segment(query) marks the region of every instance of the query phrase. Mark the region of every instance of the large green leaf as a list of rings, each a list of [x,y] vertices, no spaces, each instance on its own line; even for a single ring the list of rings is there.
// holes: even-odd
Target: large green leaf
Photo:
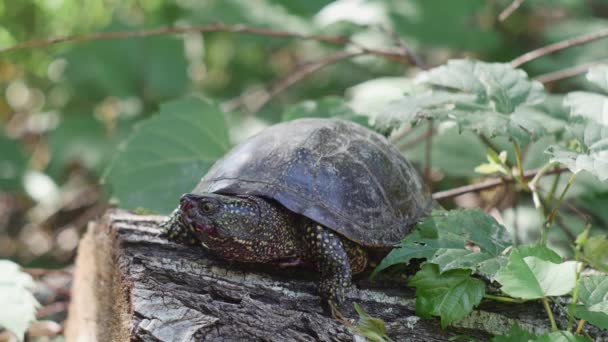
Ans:
[[[25,333],[29,326],[35,319],[35,314],[39,304],[30,290],[34,287],[34,283],[30,275],[22,272],[17,264],[7,260],[0,260],[0,325],[15,334],[18,340],[22,341]]]
[[[111,159],[111,155],[120,138],[126,136],[128,132],[126,125],[120,125],[124,122],[118,121],[116,126],[111,130],[105,129],[104,124],[91,115],[84,115],[74,114],[63,117],[58,127],[49,133],[49,150],[51,158],[47,167],[47,172],[55,177],[57,177],[75,161],[90,170],[94,170],[99,174],[103,173],[103,169]]]
[[[441,317],[441,326],[444,328],[454,321],[461,319],[471,312],[474,306],[479,304],[485,292],[485,283],[478,279],[472,278],[468,270],[457,269],[441,273],[436,264],[425,264],[408,283],[408,285],[416,288],[416,314],[425,318],[432,316],[437,316]]]
[[[608,238],[604,235],[594,236],[588,238],[583,247],[583,255],[585,259],[592,267],[596,269],[604,272],[608,272]]]
[[[432,263],[438,264],[441,272],[453,269],[465,268],[477,271],[479,267],[485,266],[481,263],[497,257],[511,244],[505,228],[495,221],[492,217],[477,209],[472,210],[434,211],[432,215],[423,219],[414,229],[412,233],[405,237],[397,248],[393,249],[382,261],[378,267],[374,270],[374,274],[386,268],[396,264],[407,264],[412,258],[423,258]]]
[[[511,328],[507,335],[499,335],[492,338],[489,342],[525,342],[531,340],[536,339],[536,335],[525,330],[521,328],[518,324],[514,324]]]
[[[523,70],[513,68],[509,63],[486,63],[473,60],[451,60],[446,64],[435,68],[423,73],[418,77],[420,82],[468,94],[476,95],[478,102],[486,104],[500,113],[506,114],[511,113],[518,107],[524,104],[530,105],[542,102],[544,95],[544,88],[540,82],[531,80]]]
[[[162,213],[169,213],[176,205],[180,195],[191,190],[205,173],[209,167],[229,149],[229,142],[223,113],[217,106],[194,98],[189,98],[171,102],[161,105],[160,114],[147,119],[137,126],[133,134],[120,151],[106,173],[104,180],[111,188],[113,194],[120,202],[122,207],[133,209],[142,207]]]
[[[538,138],[547,132],[545,121],[552,116],[543,112],[542,107],[531,107],[542,102],[544,98],[544,89],[540,83],[529,79],[524,71],[515,69],[508,64],[488,63],[472,60],[452,60],[445,64],[420,74],[416,80],[427,89],[414,89],[402,99],[393,102],[377,115],[374,122],[379,129],[396,128],[407,122],[415,123],[423,119],[433,119],[440,122],[453,121],[458,125],[461,131],[467,130],[490,137],[504,136],[523,145]]]
[[[584,305],[577,305],[574,310],[574,314],[578,317],[587,321],[602,329],[608,329],[608,276],[604,275],[599,275],[597,276],[590,276],[581,278],[579,286],[579,301]]]
[[[576,262],[572,261],[560,263],[555,263],[533,256],[524,256],[516,249],[510,253],[508,264],[499,270],[495,278],[497,282],[501,284],[501,290],[510,296],[518,298],[529,299],[536,299],[548,296],[558,296],[567,294],[574,288],[576,280]]]
[[[608,96],[595,93],[576,91],[574,92],[568,93],[564,100],[564,105],[570,108],[571,112],[571,115],[585,117],[601,125],[608,126]],[[586,78],[600,87],[605,91],[608,91],[608,65],[602,65],[590,69],[587,74]]]
[[[564,106],[569,107],[572,116],[585,118],[588,123],[581,125],[576,125],[571,129],[576,144],[571,144],[567,147],[556,145],[549,146],[546,152],[551,155],[551,160],[562,163],[575,173],[585,170],[591,173],[602,181],[608,180],[608,96],[587,92],[571,92],[564,98]],[[608,78],[608,65],[590,69],[586,78],[607,91],[606,80]]]
[[[581,171],[586,171],[592,174],[602,181],[608,180],[608,126],[604,126],[593,122],[589,122],[585,125],[576,125],[572,127],[571,131],[575,137],[575,142],[570,144],[575,148],[568,148],[557,145],[552,145],[548,147],[546,151],[551,157],[551,162],[558,162],[567,166],[572,172],[577,173]]]
[[[187,72],[188,65],[184,53],[184,44],[180,38],[165,36],[159,36],[142,39],[122,39],[85,42],[77,45],[66,53],[65,57],[68,62],[65,74],[70,85],[77,89],[79,95],[76,101],[81,101],[87,97],[91,100],[99,101],[109,96],[123,97],[136,96],[146,101],[155,102],[166,100],[181,95],[186,90],[189,83]],[[106,28],[110,31],[117,31],[130,29],[122,25],[113,24]]]

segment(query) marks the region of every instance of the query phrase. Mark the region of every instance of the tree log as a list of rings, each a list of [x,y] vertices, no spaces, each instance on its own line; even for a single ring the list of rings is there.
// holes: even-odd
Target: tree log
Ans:
[[[90,223],[87,232],[79,246],[72,297],[65,334],[67,341],[224,341],[244,340],[281,341],[350,341],[363,339],[343,324],[328,317],[322,310],[316,291],[315,273],[297,268],[283,269],[262,265],[231,263],[208,254],[205,250],[172,243],[159,237],[159,223],[165,218],[161,216],[139,216],[120,210],[111,210],[99,221]],[[369,314],[385,320],[388,335],[396,341],[446,341],[455,335],[464,335],[484,341],[494,334],[506,332],[516,322],[524,328],[537,333],[544,333],[550,325],[541,306],[534,304],[519,305],[485,302],[471,315],[442,331],[438,319],[421,319],[415,315],[414,293],[402,284],[370,283],[360,276],[346,299],[351,303],[359,303]],[[357,316],[351,305],[345,305],[343,313],[355,323]]]

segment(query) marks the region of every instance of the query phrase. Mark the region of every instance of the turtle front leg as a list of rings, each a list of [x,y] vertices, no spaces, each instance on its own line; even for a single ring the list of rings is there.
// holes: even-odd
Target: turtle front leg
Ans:
[[[307,258],[311,260],[320,273],[319,293],[322,299],[328,306],[333,318],[342,318],[339,309],[340,304],[344,301],[346,291],[350,287],[352,273],[348,256],[340,238],[330,230],[318,224],[312,224],[306,227],[306,232],[304,235],[304,241]]]

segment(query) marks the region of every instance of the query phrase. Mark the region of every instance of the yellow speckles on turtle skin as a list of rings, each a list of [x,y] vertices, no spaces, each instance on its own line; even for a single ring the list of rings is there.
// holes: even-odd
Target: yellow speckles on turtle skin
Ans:
[[[363,271],[367,265],[369,255],[360,245],[311,220],[295,214],[274,202],[262,198],[249,196],[229,196],[211,194],[207,195],[219,208],[212,214],[207,214],[197,211],[186,213],[176,210],[167,222],[163,226],[163,235],[169,239],[181,243],[193,245],[201,245],[226,259],[244,262],[281,263],[280,260],[300,260],[315,267],[320,273],[319,292],[324,299],[336,303],[341,303],[350,284],[352,275]],[[204,230],[199,231],[195,226],[212,227],[215,234],[206,234]],[[206,196],[200,196],[203,203]]]

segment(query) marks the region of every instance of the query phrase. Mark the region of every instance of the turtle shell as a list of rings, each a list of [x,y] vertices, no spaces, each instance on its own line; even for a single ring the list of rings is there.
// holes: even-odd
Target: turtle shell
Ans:
[[[209,193],[257,195],[275,200],[293,212],[303,215],[364,246],[377,247],[391,246],[401,240],[422,215],[430,209],[433,201],[420,176],[409,161],[381,135],[357,124],[343,120],[308,118],[277,124],[266,129],[235,147],[212,167],[192,192],[196,194]]]

